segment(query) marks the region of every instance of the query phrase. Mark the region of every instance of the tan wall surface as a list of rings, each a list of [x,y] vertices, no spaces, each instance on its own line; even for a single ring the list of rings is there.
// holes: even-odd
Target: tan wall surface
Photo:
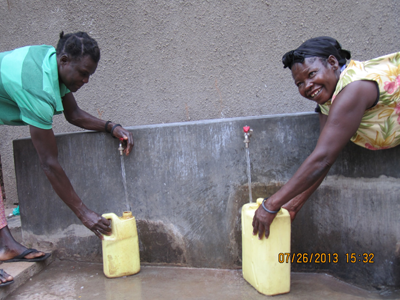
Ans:
[[[274,114],[314,110],[314,105],[299,96],[291,78],[290,72],[282,68],[281,57],[285,52],[297,47],[306,39],[321,35],[329,35],[339,40],[344,48],[350,50],[354,59],[363,60],[398,51],[399,27],[399,6],[397,0],[333,1],[294,0],[284,1],[280,0],[180,1],[123,1],[119,0],[109,1],[64,1],[0,0],[0,52],[31,44],[57,44],[59,32],[87,31],[97,40],[102,51],[102,57],[97,70],[89,84],[75,95],[80,106],[95,116],[117,121],[126,126],[196,120]],[[12,140],[30,135],[27,126],[21,128],[2,126],[0,133],[0,151],[2,158],[5,186],[9,203],[16,202],[15,179],[12,154]],[[66,122],[62,116],[55,116],[54,121],[54,132],[59,133],[79,130]]]

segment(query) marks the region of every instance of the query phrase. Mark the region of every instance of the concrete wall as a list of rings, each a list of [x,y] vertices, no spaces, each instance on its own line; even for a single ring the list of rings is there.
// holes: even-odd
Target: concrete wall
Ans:
[[[98,68],[89,85],[75,94],[80,106],[95,116],[118,121],[125,126],[130,126],[212,119],[313,111],[314,105],[300,98],[292,81],[289,71],[282,68],[281,57],[287,51],[296,47],[306,39],[320,35],[330,35],[342,42],[344,48],[351,50],[354,58],[360,60],[398,51],[400,9],[397,1],[391,0],[376,1],[372,0],[355,1],[275,0],[174,1],[166,0],[66,0],[62,1],[2,0],[0,4],[0,52],[31,44],[57,44],[59,31],[71,32],[81,30],[89,32],[98,41],[102,51],[102,57]],[[0,131],[0,151],[3,161],[6,191],[10,203],[17,202],[11,143],[13,139],[29,136],[27,128],[11,128],[3,126]],[[54,119],[54,132],[61,133],[79,130],[66,122],[61,115]]]
[[[119,215],[130,206],[138,224],[141,259],[143,263],[162,263],[195,267],[236,268],[241,266],[241,244],[240,211],[243,204],[248,202],[248,181],[246,173],[246,160],[242,127],[249,124],[254,130],[250,146],[253,199],[272,195],[289,179],[316,145],[319,131],[318,117],[314,112],[293,115],[265,116],[130,127],[136,141],[134,150],[129,157],[123,158],[127,183],[124,189],[121,159],[117,150],[118,142],[107,134],[89,132],[61,135],[57,136],[60,161],[77,192],[88,206],[99,213],[113,212]],[[344,150],[319,189],[306,204],[292,225],[292,253],[301,253],[300,262],[291,264],[294,271],[318,271],[329,272],[345,280],[370,288],[386,286],[399,286],[400,205],[398,199],[400,185],[399,172],[400,148],[381,151],[370,151],[349,143]],[[55,194],[41,169],[30,139],[14,140],[14,151],[24,239],[26,243],[39,248],[46,246],[57,249],[62,257],[94,261],[101,260],[101,245],[99,240],[87,230]],[[304,263],[303,253],[332,254],[332,261],[324,264]],[[374,253],[373,263],[361,263],[363,253]],[[356,253],[356,263],[346,262],[346,253]],[[339,263],[333,263],[334,252],[338,255]]]

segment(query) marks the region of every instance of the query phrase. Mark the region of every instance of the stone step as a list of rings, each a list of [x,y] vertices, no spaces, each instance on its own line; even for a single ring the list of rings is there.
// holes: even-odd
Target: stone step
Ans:
[[[49,257],[49,258],[42,262],[24,262],[2,263],[0,266],[3,270],[14,277],[14,283],[8,286],[0,287],[0,300],[6,299],[9,294],[16,290],[32,278],[32,277],[40,272],[48,265],[54,260],[53,255]]]
[[[42,262],[22,262],[4,263],[0,263],[0,269],[2,269],[6,272],[14,277],[14,283],[8,286],[0,287],[0,300],[6,299],[9,294],[16,290],[28,281],[29,281],[31,277],[43,270],[49,264],[54,261],[54,255],[52,254],[49,258]],[[7,219],[8,225],[11,232],[15,240],[22,244],[23,244],[22,238],[21,227],[21,223],[20,216],[14,216]],[[12,213],[12,209],[6,209],[6,216]],[[41,251],[50,252],[45,249],[39,249]]]

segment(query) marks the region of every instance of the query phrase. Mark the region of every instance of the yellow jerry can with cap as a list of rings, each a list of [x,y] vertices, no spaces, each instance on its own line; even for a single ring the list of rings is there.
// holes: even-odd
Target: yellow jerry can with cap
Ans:
[[[106,277],[112,278],[126,276],[135,274],[140,271],[140,265],[139,246],[137,230],[135,216],[134,218],[131,211],[123,212],[122,218],[113,213],[108,213],[101,215],[105,218],[111,221],[111,226],[112,234],[109,236],[103,235],[102,245],[103,259],[103,271]]]
[[[270,227],[270,234],[267,240],[264,235],[260,241],[257,235],[253,235],[253,228],[252,223],[255,212],[262,203],[263,198],[259,198],[256,203],[248,203],[243,205],[241,214],[242,232],[242,271],[244,279],[254,287],[259,292],[266,295],[276,295],[290,292],[290,256],[291,220],[288,211],[283,208],[279,210]]]

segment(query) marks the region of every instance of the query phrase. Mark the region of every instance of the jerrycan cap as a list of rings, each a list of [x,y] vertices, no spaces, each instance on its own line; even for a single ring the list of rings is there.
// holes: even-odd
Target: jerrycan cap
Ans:
[[[132,214],[132,212],[130,211],[124,211],[122,217],[122,219],[129,219],[133,217]]]

